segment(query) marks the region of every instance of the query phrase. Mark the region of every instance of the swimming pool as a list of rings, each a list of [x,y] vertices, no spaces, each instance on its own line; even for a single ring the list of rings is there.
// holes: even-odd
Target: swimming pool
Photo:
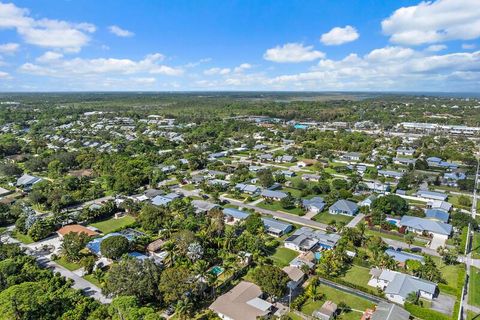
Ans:
[[[223,268],[220,266],[215,266],[211,268],[210,273],[214,275],[218,276],[224,272],[224,268]]]
[[[315,252],[315,258],[318,262],[319,261],[322,255],[322,253],[320,252]]]

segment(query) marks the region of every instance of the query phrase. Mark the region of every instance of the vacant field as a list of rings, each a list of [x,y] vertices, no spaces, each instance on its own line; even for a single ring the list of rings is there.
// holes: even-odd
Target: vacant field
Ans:
[[[313,217],[313,221],[314,220],[321,223],[328,224],[333,221],[336,221],[336,223],[340,222],[344,222],[347,223],[353,219],[353,217],[342,215],[333,215],[327,212],[321,212]]]

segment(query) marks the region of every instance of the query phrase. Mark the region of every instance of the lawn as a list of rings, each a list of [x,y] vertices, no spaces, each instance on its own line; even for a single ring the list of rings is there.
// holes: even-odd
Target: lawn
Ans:
[[[470,277],[469,282],[470,282],[469,295],[469,304],[479,307],[480,307],[480,270],[474,267],[471,267]]]
[[[444,264],[441,258],[432,256],[432,258],[436,264],[441,273],[443,278],[447,283],[445,284],[440,283],[439,286],[440,292],[450,294],[456,296],[458,292],[463,284],[463,279],[465,275],[464,264],[448,265]]]
[[[368,229],[366,232],[367,235],[374,236],[379,236],[381,237],[399,241],[405,242],[405,240],[404,236],[400,235],[390,234],[377,231]],[[418,240],[414,240],[412,246],[416,246],[425,247],[426,243]]]
[[[281,268],[289,265],[290,261],[292,260],[299,255],[299,253],[293,250],[284,247],[280,247],[276,249],[275,253],[271,256],[269,257],[273,259],[274,264]]]
[[[190,191],[195,190],[197,187],[195,185],[191,184],[185,184],[187,185],[183,185],[182,188],[182,189]]]
[[[458,202],[460,196],[458,195],[454,195],[450,194],[449,197],[448,201],[454,205],[455,207],[460,208],[467,210],[470,210],[471,208],[471,206],[463,206],[459,204],[459,200]],[[470,198],[471,200],[471,197]]]
[[[480,257],[480,235],[478,232],[474,232],[473,240],[472,245],[472,257],[475,259],[479,259]]]
[[[101,284],[93,275],[89,274],[90,275],[84,275],[83,278],[94,285],[100,288],[101,288]]]
[[[125,227],[132,225],[135,221],[136,220],[132,217],[128,215],[118,219],[113,218],[95,223],[91,224],[91,226],[92,226],[100,230],[101,230],[102,233],[106,234],[117,231]]]
[[[480,314],[477,314],[469,310],[467,312],[467,320],[480,320]]]
[[[343,302],[351,308],[357,310],[363,311],[368,308],[373,308],[374,304],[367,300],[351,294],[329,287],[325,285],[320,285],[319,290],[324,296],[321,300],[314,301],[308,300],[302,307],[302,312],[310,317],[314,311],[320,308],[326,300],[330,300],[337,304],[337,305],[341,302]],[[337,319],[344,319],[346,320],[355,319],[357,320],[361,318],[362,313],[354,311],[350,312],[341,314]]]
[[[321,223],[328,224],[333,220],[337,223],[342,221],[346,223],[350,222],[353,218],[354,217],[343,215],[333,215],[325,211],[314,216],[313,219],[314,220]]]
[[[29,244],[34,243],[34,241],[30,236],[22,234],[22,233],[14,231],[13,233],[12,231],[12,237],[18,240],[24,244]]]
[[[364,267],[359,266],[355,265],[352,265],[352,266],[343,277],[339,278],[341,279],[348,282],[365,288],[369,290],[373,288],[368,286],[368,281],[369,281],[371,277],[369,273],[370,270]]]
[[[276,201],[270,204],[268,204],[262,201],[263,202],[258,203],[257,206],[264,209],[275,211],[280,211],[293,214],[296,215],[304,215],[304,210],[301,208],[295,207],[291,209],[285,209],[282,207],[280,202]]]
[[[55,260],[56,263],[71,271],[74,271],[81,268],[81,265],[77,263],[72,262],[68,262],[65,257],[60,257],[59,259]]]

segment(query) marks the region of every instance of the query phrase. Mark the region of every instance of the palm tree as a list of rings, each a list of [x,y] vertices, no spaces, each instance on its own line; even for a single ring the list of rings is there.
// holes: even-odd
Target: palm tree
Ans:
[[[179,318],[183,320],[184,319],[189,319],[193,308],[193,304],[192,303],[189,299],[184,299],[186,300],[179,300],[176,305],[175,307],[175,311]]]
[[[227,228],[225,232],[223,242],[223,248],[226,250],[230,251],[232,248],[234,244],[235,238],[235,232],[231,228]]]

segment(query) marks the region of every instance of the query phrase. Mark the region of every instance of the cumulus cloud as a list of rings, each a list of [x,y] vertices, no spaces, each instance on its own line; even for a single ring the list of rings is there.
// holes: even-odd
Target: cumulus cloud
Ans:
[[[78,52],[83,46],[87,45],[90,40],[89,34],[95,32],[96,28],[93,24],[83,22],[81,23],[71,23],[66,21],[49,19],[35,19],[31,17],[28,9],[20,8],[11,3],[0,3],[0,29],[15,29],[25,42],[29,44],[35,45],[40,47],[60,49],[69,52]]]
[[[335,45],[339,45],[350,42],[354,41],[360,37],[357,31],[354,27],[348,25],[344,27],[335,27],[328,32],[321,35],[320,41],[324,44],[330,46]]]
[[[305,46],[300,43],[288,43],[281,46],[277,46],[266,51],[263,56],[263,59],[279,63],[296,63],[317,60],[317,59],[325,57],[325,55],[322,51],[313,50],[313,46]]]
[[[478,0],[438,0],[434,1],[422,2],[415,6],[403,7],[397,10],[389,17],[382,21],[382,29],[385,35],[389,35],[392,42],[405,45],[418,45],[428,43],[436,43],[451,40],[470,40],[480,37],[480,13]]]
[[[19,48],[20,47],[19,44],[15,43],[7,43],[3,44],[0,44],[0,53],[7,54],[12,54],[16,52]]]
[[[63,59],[63,55],[53,52],[46,52],[45,54],[36,59],[37,64],[31,63],[25,63],[18,69],[21,72],[38,75],[58,77],[85,76],[103,74],[136,74],[141,73],[154,74],[158,74],[170,76],[178,76],[182,74],[184,69],[167,66],[160,63],[164,58],[164,55],[158,53],[147,55],[144,59],[136,61],[129,59],[105,58],[85,59],[81,58]]]
[[[6,79],[10,78],[10,74],[6,72],[0,71],[0,79]]]
[[[229,73],[230,73],[231,70],[228,68],[222,68],[215,67],[208,69],[203,72],[204,74],[209,76],[214,75],[225,75]]]
[[[474,44],[470,44],[464,43],[466,44],[462,44],[462,49],[470,50],[475,48],[477,46]]]
[[[238,66],[234,68],[234,72],[239,73],[252,68],[252,65],[248,63],[243,63]]]
[[[480,81],[480,72],[476,71],[480,69],[480,51],[470,53],[466,52],[453,53],[441,55],[417,51],[408,48],[396,47],[387,47],[373,50],[369,53],[363,56],[351,54],[340,60],[323,59],[319,61],[318,65],[309,71],[295,74],[287,74],[274,77],[267,80],[268,85],[284,88],[289,87],[316,89],[375,90],[420,90],[424,89],[431,90],[473,89],[476,83],[473,79]]]
[[[128,30],[122,28],[116,25],[113,25],[108,27],[109,31],[113,34],[120,37],[130,37],[134,36],[134,33]]]
[[[445,45],[439,44],[437,45],[431,45],[426,48],[426,51],[435,52],[441,51],[447,49],[447,46]]]

